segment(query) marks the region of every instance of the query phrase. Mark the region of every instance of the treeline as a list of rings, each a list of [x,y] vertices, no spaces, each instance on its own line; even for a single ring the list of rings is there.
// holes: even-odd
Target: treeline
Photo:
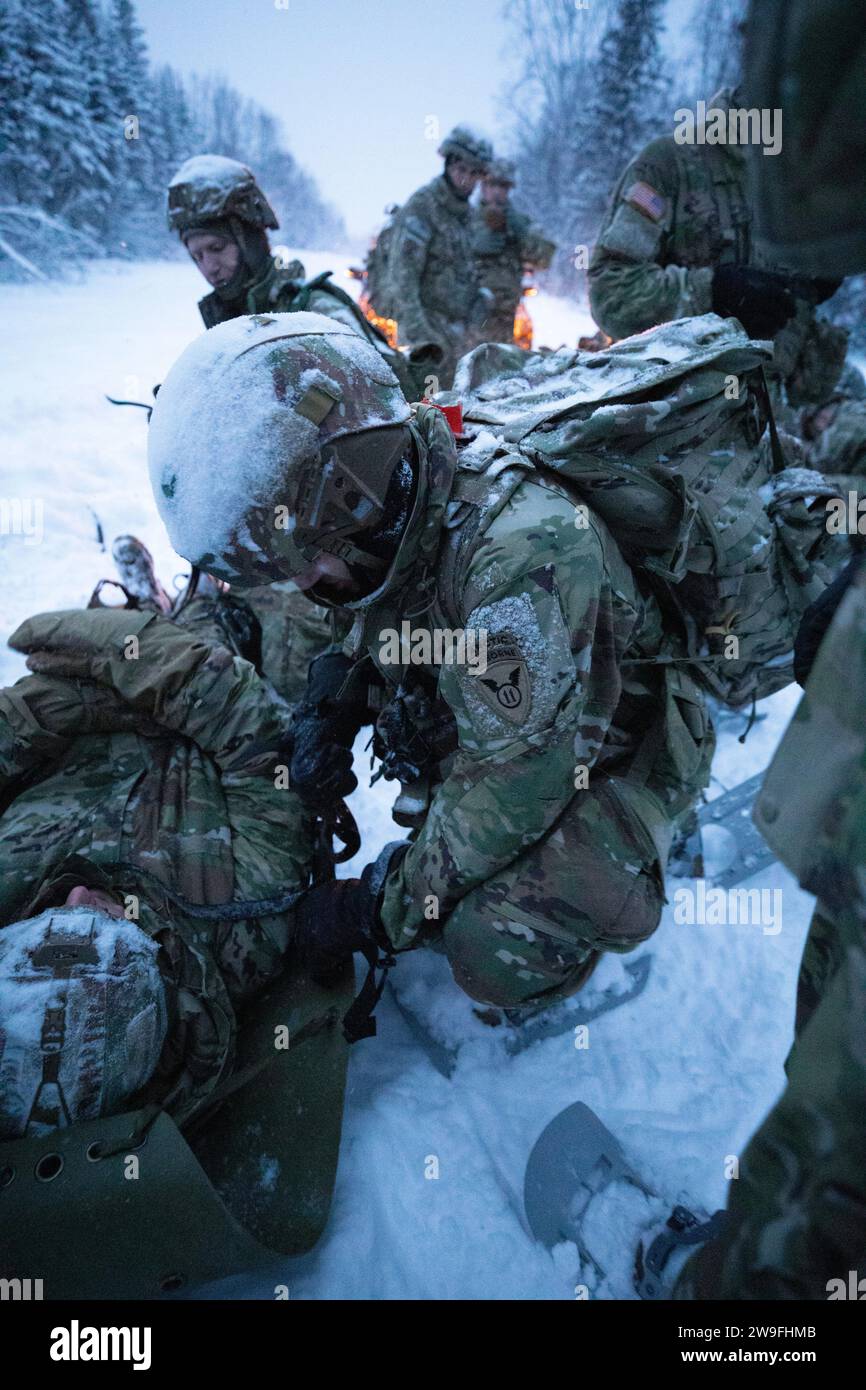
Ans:
[[[345,228],[339,213],[323,200],[312,177],[304,171],[283,144],[278,120],[219,78],[184,78],[169,67],[152,69],[132,0],[1,0],[0,16],[0,273],[53,274],[63,257],[102,254],[135,256],[167,253],[172,245],[164,224],[165,186],[181,162],[193,154],[211,152],[240,159],[255,168],[281,221],[280,239],[289,244],[331,248],[345,242]]]

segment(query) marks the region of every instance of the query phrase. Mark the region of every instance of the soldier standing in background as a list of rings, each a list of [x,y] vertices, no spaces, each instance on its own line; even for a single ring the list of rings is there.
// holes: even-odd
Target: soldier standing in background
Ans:
[[[598,324],[612,338],[623,338],[663,322],[710,311],[739,318],[751,338],[774,340],[774,361],[768,377],[784,386],[787,403],[792,407],[825,401],[835,387],[845,359],[847,332],[816,317],[815,308],[838,289],[839,279],[789,274],[757,252],[747,177],[747,148],[734,144],[678,143],[672,134],[654,139],[631,162],[617,184],[591,258],[589,277],[591,309]],[[744,105],[738,89],[723,89],[712,98],[708,107],[726,110]]]
[[[515,164],[510,160],[494,158],[483,178],[481,185],[481,201],[473,216],[473,246],[480,287],[490,292],[492,301],[478,329],[478,341],[510,342],[514,340],[514,318],[522,293],[523,273],[528,268],[546,269],[550,264],[557,246],[542,235],[527,215],[517,211],[509,204],[509,195],[515,184]]]
[[[442,173],[414,193],[396,215],[388,257],[390,300],[395,309],[401,342],[409,347],[414,364],[437,378],[439,390],[449,388],[458,358],[478,341],[477,332],[493,296],[481,293],[472,247],[470,196],[491,161],[492,148],[488,140],[465,126],[456,126],[444,140],[438,150],[446,162]]]

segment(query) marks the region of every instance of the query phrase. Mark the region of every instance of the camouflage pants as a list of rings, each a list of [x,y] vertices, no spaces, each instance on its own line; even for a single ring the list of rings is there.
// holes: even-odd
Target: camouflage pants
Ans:
[[[501,872],[465,896],[447,919],[440,939],[458,984],[474,999],[502,1007],[520,1006],[532,1001],[554,1002],[578,989],[601,951],[627,952],[649,937],[658,925],[664,900],[663,873],[647,820],[662,813],[648,807],[649,795],[622,779],[607,778],[573,800],[549,834]]]
[[[673,1293],[676,1299],[828,1299],[836,1279],[847,1287],[849,1271],[856,1271],[858,1280],[866,1273],[866,949],[838,929],[828,914],[819,911],[812,920],[798,982],[796,1041],[787,1062],[788,1084],[782,1097],[748,1144],[728,1201],[729,1234],[702,1249],[685,1265]]]

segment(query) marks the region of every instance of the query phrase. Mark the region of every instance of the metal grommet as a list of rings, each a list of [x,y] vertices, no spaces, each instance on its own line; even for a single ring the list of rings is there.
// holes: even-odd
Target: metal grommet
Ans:
[[[180,1273],[174,1273],[162,1277],[160,1280],[160,1291],[163,1293],[172,1293],[177,1291],[187,1283],[186,1276]]]
[[[16,1172],[15,1168],[11,1165],[5,1165],[0,1171],[0,1190],[9,1186],[15,1178]]]
[[[130,1142],[127,1147],[130,1152],[142,1149],[147,1144],[149,1135],[146,1131],[138,1140],[138,1142]],[[136,1136],[134,1133],[129,1136],[130,1141],[135,1140]]]
[[[85,1153],[87,1160],[91,1162],[97,1162],[101,1160],[103,1156],[101,1142],[97,1141],[92,1143],[86,1148]]]
[[[40,1181],[47,1182],[54,1180],[63,1169],[64,1161],[61,1155],[57,1153],[50,1153],[43,1156],[37,1163],[34,1170],[36,1178]]]

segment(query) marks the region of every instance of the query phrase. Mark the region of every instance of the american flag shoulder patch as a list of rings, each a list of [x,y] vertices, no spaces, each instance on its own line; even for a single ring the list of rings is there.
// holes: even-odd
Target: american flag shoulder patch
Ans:
[[[646,182],[638,181],[631,185],[624,195],[624,201],[648,218],[656,223],[664,218],[667,208],[667,199]]]

